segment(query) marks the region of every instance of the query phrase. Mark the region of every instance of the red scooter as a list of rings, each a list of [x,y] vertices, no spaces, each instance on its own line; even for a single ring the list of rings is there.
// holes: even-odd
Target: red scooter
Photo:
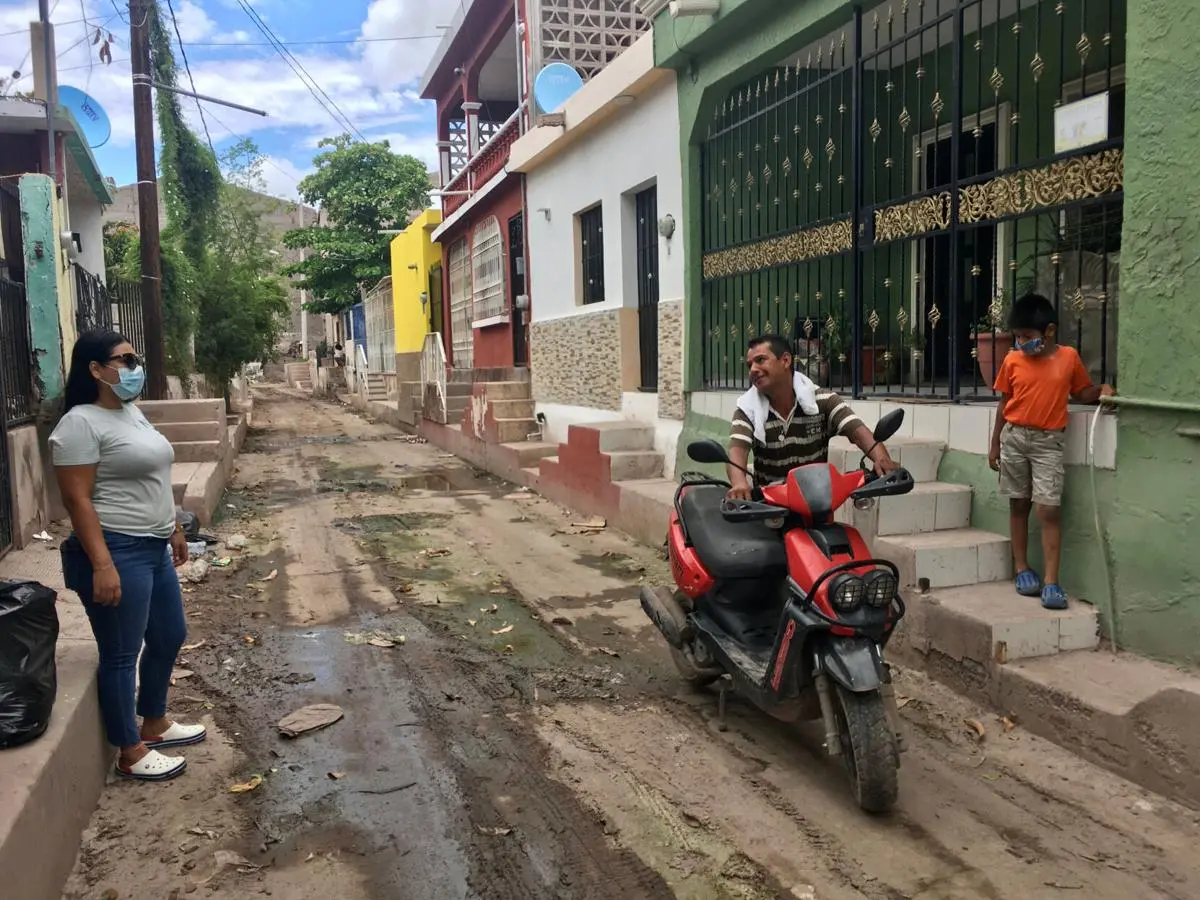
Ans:
[[[686,473],[675,496],[668,537],[669,556],[677,590],[645,587],[641,592],[641,606],[668,641],[677,669],[697,688],[721,681],[720,713],[723,724],[725,692],[729,686],[763,710],[782,720],[822,719],[828,755],[843,758],[858,805],[870,812],[888,811],[897,798],[899,755],[903,747],[889,666],[883,661],[883,650],[905,612],[896,565],[873,557],[856,528],[834,522],[834,512],[849,499],[863,509],[879,498],[913,491],[913,477],[902,468],[880,478],[865,468],[843,474],[829,463],[793,468],[784,483],[755,489],[750,501],[726,499],[729,483]],[[690,443],[689,457],[699,463],[730,463],[726,449],[714,440]],[[882,418],[873,433],[880,444],[898,432],[904,411],[897,410]]]

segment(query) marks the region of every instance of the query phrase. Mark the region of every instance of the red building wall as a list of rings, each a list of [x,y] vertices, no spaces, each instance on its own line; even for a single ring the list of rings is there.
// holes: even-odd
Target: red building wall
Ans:
[[[476,225],[494,215],[500,224],[505,264],[505,295],[509,316],[509,323],[475,330],[473,368],[506,368],[514,366],[514,328],[518,327],[514,307],[515,299],[509,265],[510,245],[508,221],[523,211],[523,176],[517,174],[503,175],[504,181],[470,209],[468,213],[439,238],[443,251],[443,321],[447,323],[444,341],[447,357],[452,363],[449,267],[449,248],[464,236],[470,245]]]

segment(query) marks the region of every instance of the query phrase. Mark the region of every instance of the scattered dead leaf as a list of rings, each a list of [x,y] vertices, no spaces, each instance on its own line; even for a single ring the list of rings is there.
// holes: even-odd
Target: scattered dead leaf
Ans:
[[[258,644],[257,640],[254,636],[250,635],[245,635],[242,640],[248,646],[254,646]]]
[[[906,707],[913,702],[913,698],[900,695],[896,695],[896,702],[897,708],[902,709]]]
[[[477,624],[477,620],[473,619],[468,619],[467,622],[470,627],[475,627]]]
[[[430,549],[423,550],[420,555],[430,558],[437,558],[449,556],[451,552],[449,549],[441,548],[428,548]]]
[[[368,645],[379,648],[388,649],[394,648],[397,644],[394,641],[382,638],[372,638],[367,641]]]
[[[506,595],[510,593],[508,589],[501,587],[495,588],[489,591],[490,594],[497,595]]]
[[[499,826],[495,827],[478,827],[479,833],[491,836],[505,836],[511,834],[513,828],[504,826]]]
[[[572,527],[588,530],[601,530],[607,528],[607,521],[604,517],[592,517],[592,518],[585,522],[571,522]]]
[[[965,719],[964,723],[972,733],[977,742],[981,742],[985,740],[987,734],[984,725],[976,719]]]
[[[1006,716],[1001,718],[1001,722],[1005,733],[1011,732],[1017,727],[1017,723],[1010,718]]]
[[[346,776],[346,772],[328,772],[327,776],[330,780],[337,781],[342,780]]]
[[[278,575],[278,569],[273,569],[262,581],[267,582],[274,580]]]
[[[232,785],[229,789],[230,793],[238,794],[250,792],[260,787],[264,780],[262,776],[255,774],[248,781]]]
[[[204,646],[206,642],[203,640],[190,644],[183,645],[180,651],[193,651],[200,648]]]
[[[492,635],[497,636],[509,633],[514,630],[514,626],[510,625],[507,625],[499,629],[492,631]]]

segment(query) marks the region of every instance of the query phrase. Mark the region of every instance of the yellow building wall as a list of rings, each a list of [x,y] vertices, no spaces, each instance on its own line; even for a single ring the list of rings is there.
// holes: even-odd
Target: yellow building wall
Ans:
[[[396,345],[397,354],[420,352],[429,329],[429,306],[421,303],[421,295],[428,292],[430,270],[441,263],[441,247],[431,240],[431,234],[442,222],[441,210],[430,209],[425,211],[412,222],[405,231],[394,238],[390,246]]]

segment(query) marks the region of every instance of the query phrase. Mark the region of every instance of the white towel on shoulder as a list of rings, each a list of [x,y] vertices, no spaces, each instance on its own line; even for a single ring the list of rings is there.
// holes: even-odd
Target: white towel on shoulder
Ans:
[[[753,427],[753,434],[756,442],[766,444],[765,425],[769,411],[769,399],[755,387],[752,387],[738,399],[737,406],[749,419]],[[795,395],[803,413],[810,416],[820,414],[816,399],[817,385],[803,374],[796,372],[793,377],[793,386]]]

